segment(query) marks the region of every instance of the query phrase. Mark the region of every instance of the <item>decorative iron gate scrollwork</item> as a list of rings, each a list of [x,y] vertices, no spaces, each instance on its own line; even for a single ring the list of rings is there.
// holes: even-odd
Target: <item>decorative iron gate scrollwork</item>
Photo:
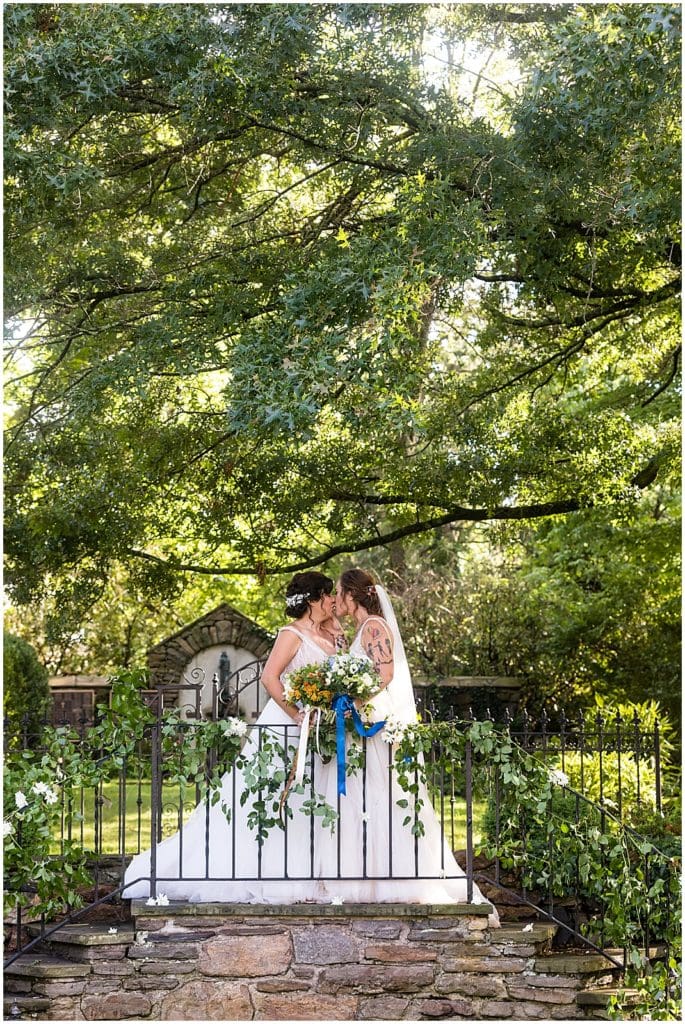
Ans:
[[[261,677],[265,660],[255,659],[231,673],[222,685],[219,676],[216,672],[212,680],[212,717],[216,720],[239,715],[240,696],[254,686],[255,690],[256,716],[261,712]]]

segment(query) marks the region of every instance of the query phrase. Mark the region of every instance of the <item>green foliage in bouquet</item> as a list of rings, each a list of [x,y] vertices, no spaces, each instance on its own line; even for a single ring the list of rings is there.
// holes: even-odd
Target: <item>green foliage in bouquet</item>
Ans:
[[[335,696],[346,694],[360,702],[365,703],[381,688],[381,681],[372,663],[365,657],[359,657],[348,654],[332,655],[324,664],[303,666],[288,675],[284,689],[284,696],[287,702],[303,707],[314,707],[330,709]]]

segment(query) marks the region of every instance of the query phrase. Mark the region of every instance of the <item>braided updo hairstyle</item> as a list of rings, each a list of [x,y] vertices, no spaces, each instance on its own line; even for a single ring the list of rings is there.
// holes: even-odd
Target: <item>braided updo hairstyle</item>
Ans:
[[[357,604],[366,609],[369,614],[383,617],[380,602],[373,577],[367,572],[359,568],[355,568],[343,572],[340,577],[340,585],[343,592],[349,595]]]
[[[287,586],[285,592],[286,602],[285,615],[297,619],[306,613],[311,603],[318,601],[321,597],[333,593],[334,580],[319,572],[313,571],[296,574]]]

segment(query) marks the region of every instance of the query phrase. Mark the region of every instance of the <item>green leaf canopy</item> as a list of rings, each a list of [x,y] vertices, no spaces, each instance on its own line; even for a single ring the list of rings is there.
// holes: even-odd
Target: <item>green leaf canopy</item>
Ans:
[[[524,5],[496,5],[472,18],[472,5],[12,4],[5,14],[6,134],[6,290],[9,420],[6,444],[7,579],[18,601],[38,593],[48,573],[88,588],[115,561],[155,587],[163,573],[272,574],[325,563],[337,552],[359,551],[456,521],[536,517],[627,501],[678,464],[680,8],[656,4],[541,7],[536,21]],[[518,80],[470,96],[451,56],[457,46],[482,54],[495,33],[498,49],[518,61]],[[424,55],[431,48],[443,55],[440,75]]]

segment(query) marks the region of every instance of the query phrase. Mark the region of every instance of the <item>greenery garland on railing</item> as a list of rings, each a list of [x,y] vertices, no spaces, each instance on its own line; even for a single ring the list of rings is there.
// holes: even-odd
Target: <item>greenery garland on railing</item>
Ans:
[[[147,738],[158,719],[140,694],[146,680],[143,672],[129,671],[114,677],[110,707],[102,710],[99,720],[82,736],[69,726],[45,727],[40,751],[16,750],[6,754],[4,768],[4,816],[5,910],[10,915],[18,905],[31,908],[31,916],[52,916],[83,905],[82,890],[93,883],[87,868],[87,853],[76,840],[62,839],[58,857],[50,853],[64,815],[71,814],[72,823],[80,820],[79,812],[71,812],[72,794],[95,787],[135,761],[139,745]],[[284,817],[294,816],[290,804],[282,799],[297,745],[283,743],[282,730],[262,730],[257,751],[250,758],[241,752],[249,726],[237,718],[210,720],[187,718],[176,708],[165,709],[159,720],[159,743],[165,783],[213,805],[221,801],[221,781],[226,770],[232,767],[242,772],[241,803],[251,803],[247,823],[261,842],[274,827],[282,827]],[[338,813],[313,789],[311,777],[305,772],[302,783],[290,786],[290,792],[306,798],[299,802],[299,811],[320,818],[321,826],[334,829]],[[358,740],[349,745],[346,770],[349,775],[361,770],[364,747]],[[334,755],[335,735],[324,729],[321,739],[323,756]],[[222,802],[222,810],[230,821],[231,809]]]
[[[422,787],[430,784],[431,775],[448,774],[464,762],[466,742],[470,742],[474,768],[483,763],[491,768],[490,786],[499,788],[496,823],[491,819],[482,852],[498,859],[501,866],[514,872],[523,887],[559,898],[573,891],[583,902],[589,914],[582,933],[597,944],[625,948],[628,960],[626,984],[640,991],[640,999],[633,1012],[649,1010],[654,1019],[679,1019],[681,984],[679,953],[681,948],[680,911],[680,845],[672,840],[671,849],[663,850],[618,819],[609,806],[598,806],[568,786],[568,776],[554,763],[557,753],[531,753],[515,743],[506,727],[483,722],[417,724],[406,729],[396,747],[395,764],[398,780],[420,811]],[[647,932],[650,941],[664,946],[665,959],[652,964],[642,951]],[[612,1000],[611,1013],[625,1020],[627,1005],[620,995]],[[418,810],[404,821],[421,835],[422,827]]]
[[[675,1019],[677,1007],[680,891],[678,850],[662,850],[618,819],[609,806],[598,806],[568,787],[568,779],[551,757],[527,751],[514,742],[506,728],[486,722],[423,722],[402,729],[388,722],[388,735],[395,743],[394,772],[406,795],[397,802],[407,810],[405,826],[422,835],[421,805],[430,795],[432,777],[448,777],[464,765],[466,744],[470,744],[476,781],[481,785],[480,768],[486,766],[490,787],[498,787],[498,821],[486,823],[485,853],[498,857],[501,866],[514,872],[523,886],[559,897],[575,891],[590,912],[584,931],[590,940],[599,940],[596,921],[602,918],[602,941],[628,949],[629,982],[640,991],[640,1008],[647,1006],[655,1019]],[[76,790],[95,786],[129,762],[157,719],[140,695],[142,677],[136,672],[122,674],[114,680],[111,705],[83,739],[68,727],[46,728],[42,751],[10,752],[5,765],[5,867],[10,886],[9,911],[18,903],[48,917],[83,904],[81,889],[89,884],[85,853],[73,840],[63,840],[59,857],[50,857],[50,845]],[[296,744],[285,747],[280,733],[264,730],[254,757],[241,753],[248,726],[237,719],[203,721],[183,718],[176,708],[163,713],[159,724],[165,783],[191,789],[214,804],[221,800],[220,781],[228,766],[241,769],[245,785],[240,799],[250,802],[249,825],[261,841],[293,811],[283,797]],[[320,817],[322,826],[335,828],[337,812],[313,791],[307,775],[293,791],[309,797],[301,803],[301,811]],[[647,924],[651,940],[666,945],[669,959],[651,966],[641,953]],[[363,744],[351,742],[347,768],[350,773],[361,770]],[[614,1000],[612,1014],[626,1014],[620,999]]]

